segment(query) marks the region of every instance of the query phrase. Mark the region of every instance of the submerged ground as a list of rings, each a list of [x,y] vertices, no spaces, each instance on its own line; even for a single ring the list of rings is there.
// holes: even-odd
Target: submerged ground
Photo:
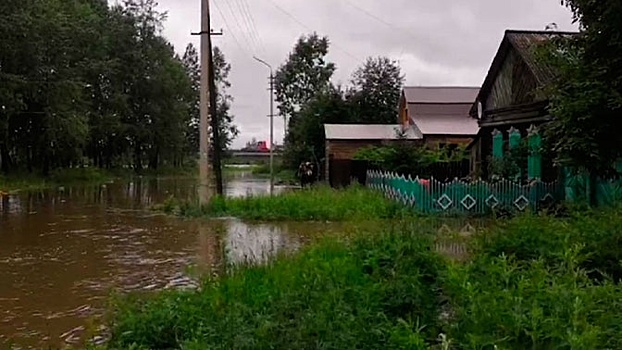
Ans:
[[[108,349],[280,349],[303,348],[340,349],[526,349],[593,349],[622,347],[622,300],[619,280],[622,276],[622,210],[611,209],[599,212],[573,212],[566,218],[526,215],[510,220],[452,220],[415,216],[411,211],[361,187],[338,192],[327,188],[293,192],[284,188],[273,198],[221,199],[209,207],[200,208],[182,199],[193,197],[194,189],[190,180],[151,180],[3,196],[1,208],[0,279],[9,283],[0,284],[0,344],[17,344],[24,348],[58,347],[90,339]],[[267,193],[268,181],[238,174],[228,188],[230,197]],[[147,210],[155,204],[178,217]],[[122,292],[110,299],[111,287]],[[245,223],[230,216],[254,219]]]

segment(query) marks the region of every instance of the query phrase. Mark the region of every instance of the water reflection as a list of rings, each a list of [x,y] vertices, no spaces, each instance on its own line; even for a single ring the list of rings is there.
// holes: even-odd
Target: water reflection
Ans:
[[[288,225],[270,226],[227,220],[208,221],[179,219],[143,210],[171,196],[186,198],[194,196],[194,181],[181,179],[153,180],[138,179],[133,182],[90,187],[58,189],[1,197],[0,206],[0,349],[11,341],[25,348],[38,349],[49,346],[55,347],[78,341],[87,331],[85,319],[103,314],[105,302],[112,290],[139,291],[172,288],[193,288],[197,285],[196,274],[188,272],[188,266],[196,266],[198,271],[218,274],[223,266],[248,262],[262,262],[272,253],[297,249],[306,237],[318,234],[324,230],[323,226]],[[268,181],[239,179],[228,183],[227,189],[230,195],[260,194],[269,189]]]
[[[234,221],[228,229],[225,238],[225,252],[228,263],[237,265],[244,264],[261,264],[280,253],[295,251],[301,246],[300,235],[291,235],[287,233],[291,232],[281,225],[279,226],[273,225],[257,224],[252,226],[246,225],[238,221]]]

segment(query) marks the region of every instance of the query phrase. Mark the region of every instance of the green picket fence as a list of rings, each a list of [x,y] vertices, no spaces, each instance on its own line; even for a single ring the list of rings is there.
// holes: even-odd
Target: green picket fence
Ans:
[[[593,189],[595,192],[596,206],[610,206],[618,204],[622,201],[622,179],[606,179],[598,178]],[[570,202],[578,202],[576,203],[586,202],[588,197],[589,179],[589,175],[585,174],[573,174],[566,169],[564,172],[564,188],[566,196],[566,200]]]
[[[486,215],[496,211],[517,211],[536,210],[542,206],[564,200],[564,188],[559,181],[548,183],[534,181],[528,185],[522,185],[512,181],[506,180],[494,182],[476,181],[467,183],[456,179],[451,182],[441,182],[434,179],[429,180],[402,176],[387,172],[372,170],[367,172],[367,181],[366,185],[370,188],[383,192],[386,196],[410,206],[423,213],[446,214]]]

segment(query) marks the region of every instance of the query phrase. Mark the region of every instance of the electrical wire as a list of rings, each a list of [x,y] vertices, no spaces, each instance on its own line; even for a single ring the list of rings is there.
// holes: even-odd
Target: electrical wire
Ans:
[[[254,50],[252,51],[256,52],[256,49],[259,45],[258,41],[255,34],[245,13],[244,12],[242,7],[239,1],[234,0],[227,1],[233,15],[237,18],[239,14],[240,22],[243,24],[245,33],[248,37],[253,46]],[[233,2],[233,4],[230,3]]]
[[[239,33],[242,38],[245,42],[248,48],[249,47],[253,47],[252,39],[249,39],[248,33],[247,32],[240,23],[240,22],[234,11],[232,6],[231,5],[230,0],[226,0],[224,1],[236,25],[239,30]]]
[[[240,0],[230,0],[234,2],[240,15],[241,15],[241,19],[244,24],[246,28],[250,38],[252,39],[257,51],[261,48],[261,44],[257,34],[256,30],[250,17],[248,12],[246,11],[244,6]]]
[[[214,4],[224,23],[226,28],[228,29],[229,33],[240,50],[244,52],[250,56],[253,55],[247,49],[247,47],[243,46],[240,41],[235,34],[226,18],[217,1],[213,1]]]
[[[268,0],[272,5],[287,16],[292,20],[302,27],[309,31],[315,31],[312,29],[301,21],[288,11],[284,9],[280,6],[273,0]],[[338,45],[334,43],[332,44],[339,50],[354,60],[358,62],[362,62],[360,59],[343,48],[342,48]]]
[[[259,30],[257,28],[255,20],[249,5],[247,1],[248,0],[238,0],[241,2],[242,6],[242,11],[246,16],[249,21],[252,31],[252,32],[255,36],[257,41],[259,44],[259,46],[263,53],[266,53],[265,46],[260,34]]]
[[[419,40],[411,33],[403,29],[396,26],[390,22],[385,20],[369,11],[358,5],[354,2],[350,0],[344,0],[347,4],[368,16],[369,17],[385,25],[394,30],[400,31],[407,36],[416,40]],[[404,53],[404,46],[402,46],[399,56],[400,61]]]

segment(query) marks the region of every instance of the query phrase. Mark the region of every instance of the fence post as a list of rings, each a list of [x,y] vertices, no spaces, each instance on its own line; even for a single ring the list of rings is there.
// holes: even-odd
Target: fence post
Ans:
[[[503,135],[498,129],[494,129],[492,132],[493,138],[493,158],[496,159],[501,159],[503,156]]]
[[[521,138],[521,136],[519,131],[513,127],[511,127],[509,131],[509,146],[510,150],[514,150],[520,146]],[[518,168],[518,172],[515,176],[515,181],[520,184],[522,177],[522,170],[520,164],[517,164]]]
[[[541,179],[542,175],[542,164],[541,147],[542,139],[538,129],[532,124],[528,130],[529,149],[528,168],[528,179]]]

